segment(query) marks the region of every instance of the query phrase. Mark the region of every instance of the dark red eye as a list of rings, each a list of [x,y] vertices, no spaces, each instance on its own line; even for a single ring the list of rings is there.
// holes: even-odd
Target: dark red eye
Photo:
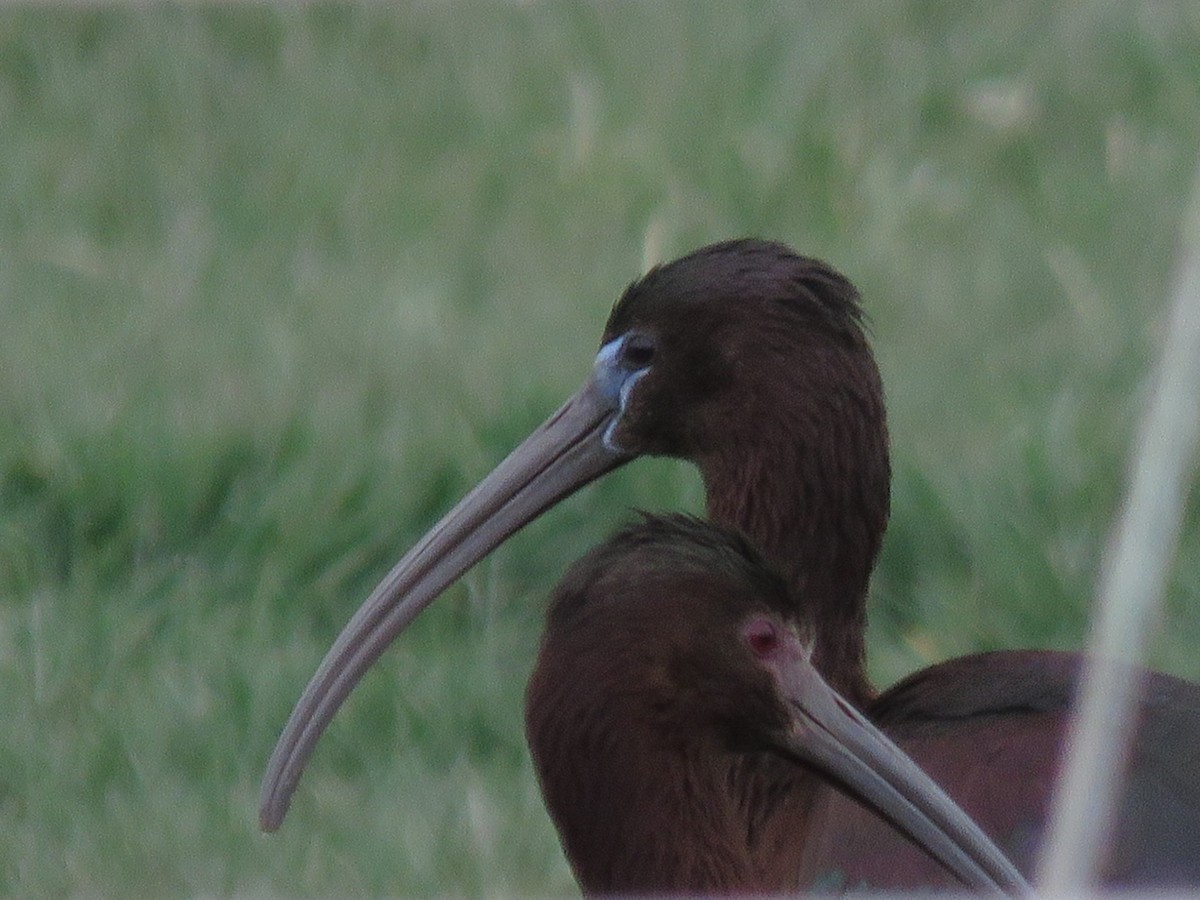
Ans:
[[[653,361],[656,350],[655,340],[648,335],[632,331],[625,339],[621,349],[622,360],[627,366],[633,369],[640,369],[648,367]]]
[[[778,632],[775,625],[766,619],[756,619],[747,626],[744,633],[747,644],[758,657],[765,657],[774,652],[779,642]]]

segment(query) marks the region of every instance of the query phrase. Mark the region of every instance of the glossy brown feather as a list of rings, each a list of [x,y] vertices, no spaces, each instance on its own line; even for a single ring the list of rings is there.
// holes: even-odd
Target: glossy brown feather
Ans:
[[[573,565],[553,595],[539,654],[527,691],[526,732],[546,802],[578,880],[585,893],[754,893],[790,891],[799,886],[814,807],[840,773],[796,758],[796,736],[841,729],[841,712],[796,733],[793,700],[780,691],[795,677],[814,678],[808,645],[812,623],[800,616],[787,586],[738,535],[684,517],[652,518],[631,526]],[[779,651],[754,652],[748,645],[752,627],[779,639]],[[895,808],[864,798],[873,815]]]

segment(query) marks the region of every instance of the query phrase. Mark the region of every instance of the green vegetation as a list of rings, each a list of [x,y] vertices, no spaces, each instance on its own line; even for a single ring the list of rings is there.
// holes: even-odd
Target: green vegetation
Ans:
[[[256,830],[257,780],[289,708],[335,633],[391,561],[584,377],[610,302],[645,266],[721,237],[774,236],[835,263],[863,288],[888,389],[896,467],[894,516],[872,603],[872,666],[880,684],[933,660],[985,647],[1081,647],[1090,597],[1163,317],[1176,228],[1200,146],[1200,14],[1195,4],[1014,4],[497,4],[475,7],[0,12],[0,697],[0,895],[399,894],[563,893],[574,890],[524,755],[519,709],[546,592],[564,566],[638,507],[701,509],[701,487],[685,466],[642,461],[581,494],[498,552],[424,616],[357,693],[323,742],[283,831],[267,838]],[[1189,517],[1156,665],[1200,678],[1200,518]]]

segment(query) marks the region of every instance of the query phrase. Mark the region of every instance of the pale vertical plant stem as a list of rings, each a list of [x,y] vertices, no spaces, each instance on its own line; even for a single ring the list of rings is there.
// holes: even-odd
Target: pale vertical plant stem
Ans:
[[[1052,826],[1037,876],[1038,888],[1048,894],[1074,893],[1094,887],[1105,844],[1113,829],[1113,816],[1132,735],[1131,722],[1139,691],[1138,665],[1158,620],[1161,599],[1177,542],[1190,485],[1200,424],[1200,173],[1198,169],[1181,231],[1178,266],[1164,345],[1131,460],[1128,492],[1110,538],[1098,589],[1098,604],[1088,648],[1089,655],[1066,744],[1066,763],[1056,789]]]

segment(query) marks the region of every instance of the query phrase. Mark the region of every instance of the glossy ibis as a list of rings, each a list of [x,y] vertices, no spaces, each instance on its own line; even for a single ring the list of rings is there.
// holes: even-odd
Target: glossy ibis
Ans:
[[[882,389],[853,285],[827,265],[772,242],[742,240],[713,245],[650,272],[625,290],[608,319],[591,374],[577,392],[453,509],[396,565],[339,636],[301,697],[276,747],[265,778],[260,815],[265,829],[278,827],[314,743],[345,696],[392,639],[454,579],[518,528],[579,487],[639,455],[666,455],[691,460],[703,474],[710,520],[744,533],[810,609],[814,665],[828,683],[891,733],[1028,873],[1040,842],[1077,666],[1072,655],[1021,652],[972,656],[927,669],[878,698],[864,671],[865,600],[889,512],[890,466]],[[1128,788],[1104,876],[1108,884],[1168,886],[1200,885],[1200,782],[1196,777],[1200,736],[1200,687],[1158,675],[1149,678]],[[911,848],[896,846],[891,859],[863,874],[850,863],[843,869],[849,882],[900,888],[913,883],[887,873],[915,871],[925,860]],[[891,831],[864,822],[857,838],[869,845],[887,846]],[[847,846],[832,824],[829,854]],[[918,883],[934,883],[943,873],[930,871]]]
[[[804,840],[830,783],[813,777],[813,770],[850,790],[893,822],[970,888],[1028,894],[1029,886],[968,817],[915,765],[822,680],[811,664],[810,623],[799,613],[785,581],[771,572],[741,536],[686,517],[649,518],[624,530],[573,565],[552,596],[540,652],[527,690],[526,733],[546,802],[584,893],[764,893],[831,884],[828,873],[804,872]]]

